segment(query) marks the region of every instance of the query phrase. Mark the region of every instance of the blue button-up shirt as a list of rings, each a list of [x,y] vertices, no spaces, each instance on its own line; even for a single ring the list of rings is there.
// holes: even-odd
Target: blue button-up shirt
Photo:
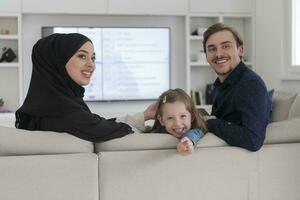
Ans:
[[[241,147],[253,151],[258,151],[263,144],[265,137],[266,127],[270,120],[271,114],[271,100],[269,96],[265,85],[262,79],[254,72],[245,66],[243,62],[240,63],[229,75],[222,84],[218,79],[214,82],[212,115],[216,115],[217,119],[212,119],[207,121],[209,131],[226,141],[229,145]]]

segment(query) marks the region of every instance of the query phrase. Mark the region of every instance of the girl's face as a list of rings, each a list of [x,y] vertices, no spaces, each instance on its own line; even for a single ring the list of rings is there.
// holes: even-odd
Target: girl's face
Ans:
[[[72,79],[75,82],[79,85],[83,86],[84,85],[88,85],[95,68],[95,56],[93,44],[90,42],[85,42],[79,49],[69,60],[66,65],[66,70],[69,75]]]
[[[191,116],[190,112],[186,109],[186,107],[184,103],[179,101],[177,101],[173,103],[167,103],[163,104],[162,109],[162,116],[158,115],[158,119],[161,125],[164,126],[167,132],[178,138],[181,138],[184,133],[191,129]]]

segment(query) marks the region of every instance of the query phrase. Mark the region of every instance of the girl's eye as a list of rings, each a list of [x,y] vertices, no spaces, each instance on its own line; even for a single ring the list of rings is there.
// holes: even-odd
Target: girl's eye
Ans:
[[[186,118],[188,116],[185,115],[181,115],[181,118]]]
[[[167,117],[167,120],[172,120],[174,118],[171,117]]]

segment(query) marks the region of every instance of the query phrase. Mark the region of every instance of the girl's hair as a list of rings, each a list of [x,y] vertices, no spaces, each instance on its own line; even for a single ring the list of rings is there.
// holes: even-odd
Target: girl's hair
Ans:
[[[157,100],[158,104],[157,110],[155,116],[155,121],[151,132],[165,132],[164,128],[160,123],[158,119],[158,115],[162,116],[163,115],[162,110],[163,110],[163,106],[167,103],[173,103],[179,101],[185,104],[186,109],[190,112],[191,116],[191,128],[199,128],[203,130],[205,132],[207,132],[207,128],[205,120],[203,118],[197,110],[192,100],[188,94],[183,90],[179,88],[175,88],[177,89],[170,89],[161,94]]]

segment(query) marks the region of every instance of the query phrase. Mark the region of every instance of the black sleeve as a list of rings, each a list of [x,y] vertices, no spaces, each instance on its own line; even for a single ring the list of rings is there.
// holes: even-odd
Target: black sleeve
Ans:
[[[269,121],[271,108],[270,101],[267,91],[264,85],[253,81],[254,82],[247,82],[247,88],[251,88],[248,90],[242,89],[236,97],[235,96],[236,101],[235,105],[238,112],[241,113],[241,124],[235,124],[222,119],[212,119],[207,121],[209,131],[226,141],[229,145],[241,147],[247,149],[251,151],[256,151],[260,149],[263,144],[265,137],[266,127]]]
[[[116,138],[122,137],[133,132],[130,126],[124,123],[118,123],[113,120],[107,120],[95,114],[90,113],[85,111],[78,111],[63,117],[46,119],[41,124],[41,129],[54,131],[61,132],[67,132],[75,136],[88,141],[95,142],[105,141]]]

